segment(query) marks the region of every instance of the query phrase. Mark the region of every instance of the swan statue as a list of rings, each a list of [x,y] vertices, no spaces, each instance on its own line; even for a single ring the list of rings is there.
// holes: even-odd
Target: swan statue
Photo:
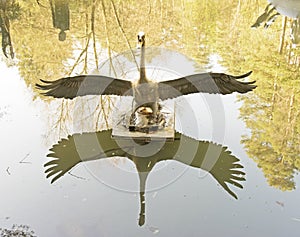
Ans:
[[[245,82],[238,80],[249,76],[253,72],[251,71],[242,75],[234,76],[223,73],[215,73],[211,72],[205,73],[199,73],[186,76],[171,80],[156,82],[149,79],[146,74],[145,59],[145,36],[144,32],[139,32],[137,36],[138,44],[141,51],[139,74],[139,79],[135,82],[120,79],[101,75],[81,75],[63,78],[53,81],[41,80],[42,84],[36,84],[36,87],[43,91],[42,95],[51,96],[55,98],[61,98],[72,99],[76,97],[88,95],[106,95],[133,96],[135,102],[133,112],[130,119],[131,123],[135,123],[137,120],[144,121],[144,125],[161,123],[163,124],[160,111],[161,107],[159,102],[164,100],[178,97],[184,95],[196,93],[230,94],[234,92],[242,93],[246,93],[256,88],[255,81]],[[135,131],[134,126],[129,126],[130,131]],[[137,119],[141,114],[145,119]]]

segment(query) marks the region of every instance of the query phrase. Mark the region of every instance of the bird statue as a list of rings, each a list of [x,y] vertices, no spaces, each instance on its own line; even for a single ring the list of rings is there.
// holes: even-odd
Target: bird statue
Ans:
[[[101,75],[80,75],[72,77],[67,77],[52,81],[41,80],[42,84],[36,84],[37,88],[44,91],[43,95],[50,96],[57,98],[61,98],[72,99],[76,97],[88,95],[108,95],[133,96],[134,100],[134,106],[132,115],[130,119],[131,122],[136,121],[136,115],[142,114],[140,112],[151,112],[144,121],[155,124],[161,123],[160,109],[161,109],[159,102],[164,100],[178,97],[182,95],[197,93],[229,94],[234,92],[243,93],[249,92],[256,88],[255,81],[247,82],[243,82],[238,80],[249,76],[253,71],[237,76],[228,75],[223,73],[200,73],[186,76],[172,80],[156,82],[152,81],[146,76],[145,57],[145,33],[139,32],[137,37],[138,41],[138,45],[141,51],[139,71],[139,79],[135,82],[120,79]],[[141,106],[145,110],[138,110]]]

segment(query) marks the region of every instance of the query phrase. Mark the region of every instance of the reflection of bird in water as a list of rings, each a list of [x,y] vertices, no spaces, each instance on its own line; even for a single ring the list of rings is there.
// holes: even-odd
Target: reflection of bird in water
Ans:
[[[55,181],[71,170],[75,166],[81,162],[104,159],[116,156],[121,157],[125,157],[134,163],[139,174],[140,186],[140,212],[139,225],[143,225],[145,221],[145,204],[146,181],[149,174],[156,164],[162,161],[171,160],[182,163],[193,168],[205,170],[233,197],[237,199],[237,195],[233,192],[228,184],[232,185],[239,188],[243,188],[240,182],[245,181],[244,175],[246,174],[242,171],[243,166],[239,163],[239,159],[233,155],[226,147],[210,142],[196,140],[176,132],[174,141],[161,144],[160,142],[150,143],[138,144],[131,140],[123,140],[122,145],[111,137],[113,131],[109,130],[93,133],[87,133],[70,135],[67,139],[63,139],[53,146],[47,156],[53,159],[44,165],[46,168],[47,178],[52,178],[51,182]],[[155,150],[158,152],[145,157],[145,149]],[[142,157],[132,154],[143,154]]]
[[[62,78],[54,81],[49,81],[41,80],[43,85],[38,84],[36,85],[38,89],[45,90],[44,95],[51,96],[58,98],[63,98],[72,99],[79,96],[90,95],[130,95],[134,97],[135,106],[134,107],[134,112],[141,106],[152,108],[153,116],[156,117],[159,112],[159,100],[165,100],[167,99],[198,92],[220,94],[229,94],[234,92],[243,93],[249,92],[255,88],[254,81],[250,82],[242,82],[238,80],[246,77],[250,75],[251,71],[243,75],[237,76],[233,76],[222,73],[199,73],[171,80],[158,82],[154,82],[148,79],[146,75],[145,64],[145,36],[143,32],[138,33],[138,43],[141,50],[140,73],[138,81],[134,83],[121,79],[98,75],[82,75],[71,77]]]

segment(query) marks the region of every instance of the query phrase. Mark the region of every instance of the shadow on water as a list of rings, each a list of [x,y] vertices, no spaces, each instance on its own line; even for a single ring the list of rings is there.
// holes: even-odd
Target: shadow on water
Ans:
[[[95,160],[109,158],[117,156],[126,158],[130,160],[134,163],[139,175],[140,187],[140,202],[139,225],[142,226],[145,222],[145,204],[146,181],[149,174],[155,165],[161,161],[172,160],[180,162],[188,166],[208,171],[224,189],[233,197],[237,199],[237,195],[231,190],[228,183],[242,189],[241,181],[245,181],[243,167],[239,162],[238,158],[232,155],[230,151],[225,147],[211,142],[203,141],[199,141],[176,132],[174,141],[164,143],[162,147],[155,154],[145,157],[135,156],[135,150],[149,144],[147,143],[136,143],[131,140],[122,140],[122,145],[111,137],[112,130],[107,130],[99,132],[69,135],[67,139],[63,139],[56,144],[52,146],[48,155],[52,160],[43,165],[46,167],[47,178],[51,178],[51,183],[62,177],[75,166],[80,163]],[[192,146],[196,146],[196,152],[188,152]]]

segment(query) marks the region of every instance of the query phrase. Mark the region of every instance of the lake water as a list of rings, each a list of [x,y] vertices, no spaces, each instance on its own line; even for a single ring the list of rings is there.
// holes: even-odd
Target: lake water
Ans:
[[[297,236],[300,224],[299,188],[300,151],[299,102],[299,47],[291,44],[288,31],[291,21],[287,20],[287,29],[281,54],[277,51],[280,45],[282,16],[267,30],[262,28],[250,29],[252,25],[265,8],[267,1],[220,2],[216,1],[150,1],[141,6],[137,3],[87,1],[83,3],[60,1],[7,1],[5,15],[9,21],[9,32],[14,55],[1,53],[0,72],[0,135],[1,147],[0,176],[1,180],[0,225],[3,235],[17,225],[28,226],[35,236],[243,236]],[[155,81],[204,71],[223,72],[236,75],[252,70],[252,75],[246,80],[256,80],[257,88],[251,93],[224,95],[195,94],[181,97],[167,102],[175,106],[175,142],[152,142],[146,145],[137,144],[126,140],[116,141],[110,137],[117,111],[126,111],[126,105],[130,110],[131,98],[88,96],[72,100],[55,99],[43,96],[34,86],[40,79],[53,80],[71,75],[96,73],[121,77],[130,80],[136,77],[136,66],[129,48],[135,49],[136,34],[140,29],[145,31],[148,48],[146,59],[148,73]],[[62,27],[67,39],[57,37]],[[53,160],[57,162],[56,166],[46,165]],[[133,51],[137,61],[140,55]]]

